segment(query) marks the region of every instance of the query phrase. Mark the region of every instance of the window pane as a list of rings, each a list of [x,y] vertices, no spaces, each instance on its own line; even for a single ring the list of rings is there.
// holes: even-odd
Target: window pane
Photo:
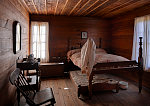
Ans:
[[[148,24],[149,27],[148,27],[147,31],[149,35],[148,37],[147,35],[148,39],[147,37],[148,40],[148,43],[150,43],[150,20],[149,20],[147,24]]]
[[[32,36],[31,34],[32,38],[32,44],[31,42],[32,46],[31,45],[33,53],[34,54],[36,58],[42,58],[44,60],[46,57],[45,51],[47,50],[46,45],[47,41],[46,43],[47,35],[46,37],[47,32],[45,31],[47,31],[48,23],[44,22],[33,22],[31,23],[32,27],[31,25],[32,29]]]
[[[33,43],[33,51],[37,50],[36,49],[36,43]]]
[[[45,35],[46,33],[46,26],[42,26],[44,25],[40,26],[40,33],[41,35]]]
[[[41,54],[41,56],[44,60],[45,56],[45,51],[42,51]]]
[[[143,37],[144,27],[144,23],[143,22],[139,22],[137,26],[138,27],[137,32],[139,37]]]
[[[36,36],[38,32],[38,26],[33,26],[33,32]]]
[[[41,50],[43,51],[44,50],[45,52],[45,43],[41,43]]]
[[[33,51],[33,54],[36,59],[36,51]]]
[[[37,41],[38,33],[38,26],[34,25],[32,29],[33,29],[32,34],[33,38],[32,36],[33,39],[33,42]]]
[[[148,68],[150,68],[150,59],[148,59]],[[150,58],[150,55],[147,57]]]
[[[37,35],[33,34],[33,42],[36,42],[37,40]]]
[[[45,36],[46,35],[41,35],[41,42],[45,42],[46,41]]]

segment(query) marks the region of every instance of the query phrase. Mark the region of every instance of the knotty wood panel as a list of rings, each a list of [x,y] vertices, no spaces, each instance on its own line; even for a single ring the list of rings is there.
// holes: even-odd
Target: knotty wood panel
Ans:
[[[9,80],[9,76],[12,71],[16,68],[16,60],[19,56],[19,58],[25,57],[28,53],[29,29],[29,15],[28,13],[17,0],[1,0],[0,7],[0,98],[0,104],[1,106],[8,105],[12,106],[14,103],[16,99],[16,88],[10,84]],[[21,46],[22,50],[17,54],[14,54],[13,51],[13,44],[12,25],[15,20],[20,22],[22,28],[21,39]]]
[[[96,39],[102,38],[102,47],[105,48],[109,48],[109,43],[110,29],[109,20],[106,20],[98,18],[82,17],[77,17],[59,16],[49,16],[35,15],[31,15],[30,18],[31,21],[48,21],[50,26],[49,32],[51,33],[49,34],[50,40],[50,56],[66,56],[66,55],[68,48],[68,40],[71,39],[81,39],[81,32],[83,31],[87,31],[88,35],[88,37],[92,37]]]
[[[150,14],[150,5],[148,5],[143,7],[142,7],[132,11],[125,14],[120,15],[112,19],[112,33],[111,40],[112,38],[111,43],[111,48],[114,53],[125,57],[129,59],[131,59],[132,53],[133,33],[134,35],[134,18],[142,16],[149,14]],[[150,73],[146,72],[144,72],[144,77],[143,75],[144,83],[145,86],[150,88],[150,81],[149,76],[150,78]],[[117,73],[120,75],[130,79],[138,81],[137,80],[137,76],[135,74],[127,73],[129,74],[121,73]]]

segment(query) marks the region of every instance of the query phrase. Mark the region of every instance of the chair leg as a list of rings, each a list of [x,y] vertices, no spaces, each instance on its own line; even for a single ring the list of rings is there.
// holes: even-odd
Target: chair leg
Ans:
[[[17,96],[18,106],[20,106],[20,92],[18,88],[17,90]]]
[[[119,91],[119,83],[117,83],[116,86],[116,93],[120,92]]]

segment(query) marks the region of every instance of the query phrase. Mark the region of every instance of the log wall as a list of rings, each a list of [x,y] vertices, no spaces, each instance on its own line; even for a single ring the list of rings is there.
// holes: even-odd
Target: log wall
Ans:
[[[24,57],[28,54],[29,28],[29,16],[28,12],[24,9],[18,1],[19,0],[1,0],[0,7],[0,106],[4,106],[8,105],[12,106],[13,105],[16,99],[16,91],[15,87],[10,84],[9,80],[9,76],[12,71],[16,68],[16,59]],[[21,25],[22,29],[21,37],[21,46],[22,50],[19,53],[15,54],[13,52],[13,31],[12,29],[13,21],[19,21]]]
[[[134,20],[137,16],[138,17],[150,14],[150,5],[145,5],[147,6],[144,6],[140,8],[133,10],[124,14],[122,14],[113,18],[111,21],[112,25],[111,24],[112,28],[111,44],[111,48],[113,52],[114,53],[118,55],[124,56],[125,57],[129,59],[131,59],[132,53],[132,47],[134,31]],[[137,77],[136,73],[119,73],[119,75],[123,76],[130,79],[137,81]],[[150,73],[148,72],[144,72],[144,77],[143,75],[144,83],[145,86],[150,88],[150,81],[149,76],[150,78]]]
[[[30,15],[30,21],[45,21],[49,22],[49,28],[50,46],[49,44],[50,50],[50,57],[55,56],[66,56],[66,54],[68,50],[68,40],[71,39],[71,40],[75,39],[81,39],[81,32],[85,31],[88,33],[88,37],[91,37],[95,39],[99,39],[101,36],[102,40],[102,47],[105,48],[109,48],[109,44],[110,38],[109,40],[110,32],[110,25],[109,20],[102,19],[95,17],[79,17],[61,16],[53,16],[35,15]],[[75,42],[78,43],[78,41]]]

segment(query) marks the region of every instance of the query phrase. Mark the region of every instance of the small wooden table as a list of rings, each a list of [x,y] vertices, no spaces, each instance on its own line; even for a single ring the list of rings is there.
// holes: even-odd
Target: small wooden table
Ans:
[[[38,58],[39,59],[35,59],[35,63],[34,64],[32,63],[27,62],[26,59],[28,58],[23,58],[23,62],[22,60],[18,60],[17,63],[17,68],[20,68],[20,70],[23,70],[23,74],[24,74],[24,70],[28,70],[28,71],[32,70],[36,70],[36,75],[35,75],[31,77],[30,75],[30,78],[32,78],[30,83],[30,80],[29,82],[33,88],[37,91],[39,91],[40,87],[40,78],[39,69],[40,59]],[[27,75],[26,77],[28,78]]]
[[[53,63],[41,63],[39,67],[41,71],[41,77],[50,77],[63,76],[64,74],[64,63],[62,62],[57,62]]]

